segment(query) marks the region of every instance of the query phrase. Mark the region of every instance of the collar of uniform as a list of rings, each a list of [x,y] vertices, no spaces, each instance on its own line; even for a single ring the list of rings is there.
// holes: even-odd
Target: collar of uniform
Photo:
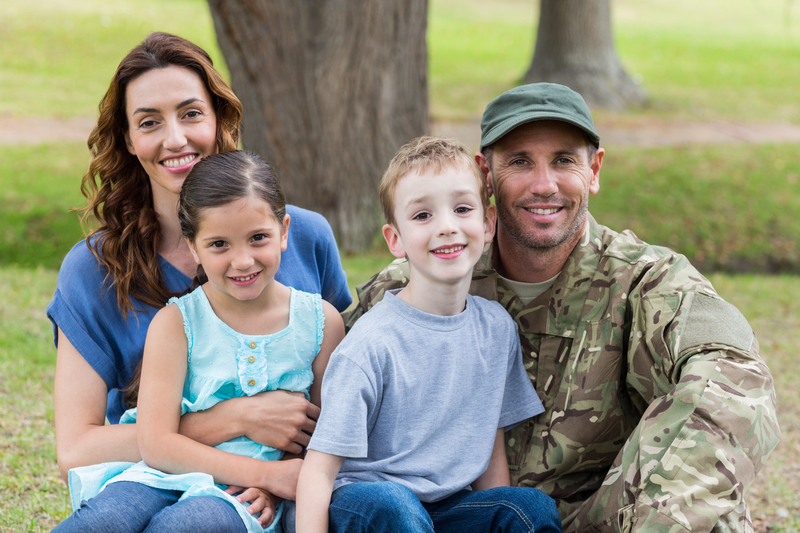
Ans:
[[[599,259],[605,247],[600,239],[600,226],[591,215],[587,213],[587,223],[582,236],[550,290],[537,297],[526,306],[512,290],[504,284],[492,266],[493,246],[492,242],[487,244],[480,259],[474,269],[470,293],[500,302],[517,322],[524,326],[525,332],[553,335],[573,338],[582,313],[592,280],[595,274]]]

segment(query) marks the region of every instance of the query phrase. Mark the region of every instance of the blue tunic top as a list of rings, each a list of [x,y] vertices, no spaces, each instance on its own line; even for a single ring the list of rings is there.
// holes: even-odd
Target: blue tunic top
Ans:
[[[276,389],[307,392],[313,380],[311,365],[318,352],[323,338],[324,316],[320,297],[292,289],[288,326],[279,332],[268,335],[247,335],[236,332],[216,316],[202,287],[189,294],[169,301],[179,306],[183,320],[188,350],[187,372],[184,386],[181,414],[209,409],[224,400]],[[134,463],[109,463],[71,469],[69,473],[70,492],[74,510],[80,506],[80,502],[94,496],[108,484],[123,481],[134,481],[161,489],[184,491],[182,498],[199,495],[209,495],[225,499],[233,505],[251,533],[263,531],[256,519],[245,511],[245,507],[217,486],[210,475],[202,473],[172,475],[150,468],[144,462]],[[284,455],[282,451],[260,444],[242,436],[220,444],[215,447],[226,452],[263,460],[278,460]],[[122,422],[135,422],[135,409],[123,414]],[[267,531],[273,531],[280,522],[278,509],[273,524]]]
[[[84,242],[80,241],[67,255],[60,270],[55,295],[46,312],[53,324],[55,346],[59,326],[70,342],[106,383],[109,391],[106,415],[110,423],[117,423],[125,408],[120,389],[128,385],[143,354],[146,333],[150,322],[158,309],[133,299],[134,308],[142,310],[124,317],[117,304],[115,291],[103,283],[107,272],[97,261]],[[352,301],[334,237],[329,225],[322,215],[287,204],[286,209],[291,218],[287,250],[282,253],[281,265],[274,278],[285,285],[307,292],[319,294],[342,312]],[[159,256],[160,267],[167,286],[172,292],[181,293],[189,288],[191,280]]]

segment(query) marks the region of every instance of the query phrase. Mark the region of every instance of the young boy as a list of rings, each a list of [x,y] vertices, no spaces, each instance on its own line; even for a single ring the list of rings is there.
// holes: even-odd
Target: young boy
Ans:
[[[461,144],[446,139],[422,137],[404,146],[390,164],[380,184],[380,200],[387,222],[382,232],[393,256],[407,257],[410,268],[409,283],[403,290],[388,292],[383,300],[361,318],[332,355],[322,385],[322,411],[300,474],[297,492],[297,532],[429,532],[552,531],[560,531],[560,520],[553,500],[535,488],[510,488],[503,430],[544,411],[523,367],[516,325],[500,304],[468,295],[474,266],[494,234],[496,211],[490,203],[480,170]]]

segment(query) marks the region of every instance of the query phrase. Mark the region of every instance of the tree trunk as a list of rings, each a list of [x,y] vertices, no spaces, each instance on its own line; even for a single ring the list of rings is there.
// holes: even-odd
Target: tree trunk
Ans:
[[[541,0],[537,39],[532,63],[525,77],[526,83],[541,82],[550,82],[563,84],[580,93],[588,104],[618,110],[634,105],[643,105],[647,99],[643,89],[633,82],[621,65],[613,41],[611,25],[610,0]]]
[[[331,224],[341,247],[349,251],[363,250],[372,244],[382,220],[377,199],[377,185],[389,161],[403,143],[426,132],[428,121],[426,24],[428,0],[208,0],[219,43],[231,73],[232,87],[244,106],[243,147],[260,155],[277,169],[288,202],[322,213]]]

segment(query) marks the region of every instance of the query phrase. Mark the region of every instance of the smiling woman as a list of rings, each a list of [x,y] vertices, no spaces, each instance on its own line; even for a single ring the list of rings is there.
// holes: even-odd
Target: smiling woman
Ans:
[[[117,424],[126,407],[135,404],[135,386],[128,397],[124,395],[142,358],[146,333],[154,315],[172,297],[186,292],[198,268],[180,228],[177,206],[182,184],[194,165],[205,156],[237,149],[242,111],[241,103],[215,69],[207,53],[187,40],[165,33],[153,33],[126,56],[120,64],[100,105],[99,119],[87,142],[93,157],[81,187],[88,201],[82,212],[90,235],[71,250],[61,267],[55,297],[46,311],[53,324],[57,355],[55,386],[55,415],[57,458],[63,479],[67,481],[69,469],[104,462],[141,460],[135,424]],[[281,390],[223,401],[210,409],[181,417],[179,432],[209,447],[243,435],[258,443],[296,453],[308,443],[319,409],[304,398]],[[318,214],[287,205],[293,228],[274,279],[288,286],[321,296],[342,311],[351,300],[333,235],[327,222]],[[225,529],[188,508],[181,515],[182,526],[197,531]],[[72,494],[74,508],[80,505],[79,495]],[[297,480],[283,478],[289,490]]]

